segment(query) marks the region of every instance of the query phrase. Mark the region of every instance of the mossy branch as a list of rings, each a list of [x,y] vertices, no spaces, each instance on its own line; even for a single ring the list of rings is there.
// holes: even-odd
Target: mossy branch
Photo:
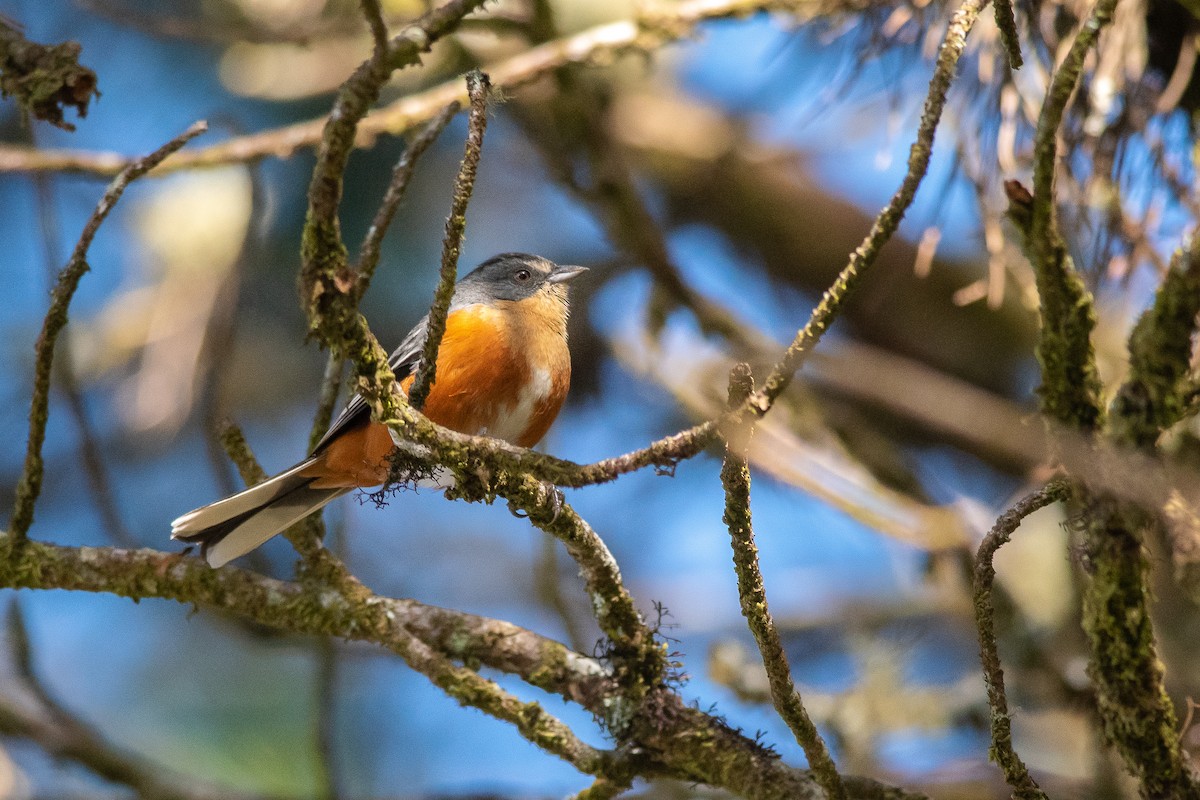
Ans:
[[[1068,498],[1069,490],[1067,483],[1057,481],[1025,497],[1001,516],[979,546],[974,567],[974,610],[980,642],[980,655],[991,714],[990,720],[991,744],[988,756],[1001,768],[1016,800],[1048,800],[1012,746],[1011,721],[1007,703],[1003,669],[999,657],[992,598],[992,588],[995,580],[994,557],[999,548],[1007,543],[1025,518],[1044,507]]]
[[[814,775],[831,800],[846,800],[846,790],[833,759],[803,704],[800,692],[793,682],[790,665],[777,628],[769,609],[753,532],[750,503],[750,470],[745,455],[753,429],[749,425],[728,432],[721,479],[725,494],[724,520],[730,534],[741,609],[757,644],[768,678],[773,704],[804,751]],[[748,364],[737,364],[731,373],[728,400],[731,406],[740,405],[753,389],[753,378]]]
[[[432,385],[436,379],[437,356],[446,328],[449,311],[455,288],[458,261],[466,225],[466,211],[473,189],[481,154],[487,119],[486,115],[490,84],[488,76],[476,70],[468,74],[466,79],[470,104],[468,128],[463,157],[454,184],[451,212],[446,220],[438,285],[428,316],[422,354],[413,382],[409,389],[408,400],[411,406],[418,411],[422,409]]]
[[[1010,215],[1024,235],[1025,250],[1034,270],[1041,306],[1041,330],[1036,352],[1043,375],[1039,391],[1043,411],[1052,419],[1083,431],[1095,430],[1102,422],[1101,387],[1090,336],[1096,324],[1093,300],[1071,260],[1057,224],[1055,204],[1055,181],[1058,168],[1058,137],[1066,107],[1077,86],[1089,51],[1096,43],[1100,30],[1110,22],[1117,0],[1098,0],[1060,66],[1054,73],[1037,122],[1033,150],[1034,165],[1032,198],[1014,183],[1006,184],[1012,204]]]
[[[798,333],[778,364],[774,367],[761,388],[752,394],[743,408],[756,416],[762,416],[790,383],[808,355],[831,325],[852,289],[875,262],[880,250],[896,231],[927,172],[935,136],[968,34],[977,19],[986,0],[965,0],[954,13],[939,49],[915,140],[910,149],[907,171],[896,193],[876,218],[868,234],[830,287],[823,295],[807,324]]]
[[[342,194],[345,167],[354,148],[358,124],[378,99],[382,87],[395,69],[417,62],[421,52],[428,50],[433,42],[452,31],[465,16],[482,6],[486,0],[454,0],[436,8],[405,28],[361,65],[342,86],[324,126],[308,193],[308,211],[302,239],[300,285],[302,303],[308,315],[310,332],[337,352],[344,354],[347,336],[358,324],[355,295],[343,277],[347,270],[346,253],[337,216]]]
[[[993,0],[995,19],[1002,43],[1005,49],[1010,68],[1015,70],[1020,68],[1023,64],[1020,46],[1020,39],[1017,27],[1012,0]]]
[[[75,131],[75,126],[64,119],[64,109],[72,106],[80,117],[86,117],[91,97],[98,96],[96,72],[81,65],[78,60],[82,49],[80,43],[69,41],[54,45],[44,45],[29,41],[0,15],[0,96],[10,96],[34,117],[68,131]]]
[[[1194,337],[1200,312],[1200,231],[1192,235],[1186,248],[1177,251],[1150,307],[1141,315],[1129,338],[1129,375],[1116,394],[1110,409],[1109,432],[1118,443],[1145,449],[1152,447],[1162,433],[1182,419],[1189,405],[1187,396]]]
[[[1083,627],[1092,650],[1088,670],[1096,689],[1097,706],[1107,740],[1115,746],[1130,773],[1139,781],[1143,798],[1200,799],[1200,789],[1181,745],[1177,716],[1165,686],[1163,663],[1158,658],[1150,607],[1149,562],[1139,534],[1148,524],[1145,513],[1109,499],[1088,499],[1084,508],[1087,577],[1083,593]]]
[[[1149,564],[1142,542],[1142,531],[1156,523],[1135,506],[1082,487],[1075,494],[1084,533],[1086,575],[1083,587],[1083,627],[1091,649],[1089,665],[1105,735],[1121,755],[1127,769],[1138,779],[1142,796],[1149,798],[1198,798],[1200,790],[1180,748],[1175,711],[1166,690],[1150,612]],[[1071,260],[1057,224],[1055,187],[1059,130],[1067,106],[1078,85],[1089,52],[1112,17],[1117,0],[1098,0],[1051,80],[1035,131],[1033,195],[1015,182],[1009,182],[1010,215],[1024,238],[1025,250],[1034,269],[1041,303],[1041,332],[1037,352],[1042,371],[1041,405],[1051,421],[1086,434],[1104,425],[1100,382],[1090,339],[1096,321],[1093,300]],[[1194,324],[1193,298],[1181,299],[1175,293],[1195,279],[1185,270],[1173,270],[1155,304],[1139,324],[1131,341],[1131,374],[1114,405],[1108,431],[1119,443],[1147,448],[1158,438],[1162,424],[1178,414],[1180,348],[1189,347]],[[1165,347],[1161,336],[1183,336]]]
[[[598,696],[599,688],[587,688],[603,678],[603,669],[563,647],[509,624],[422,605],[415,601],[393,600],[365,592],[356,598],[333,590],[314,592],[311,586],[274,580],[233,568],[211,570],[201,560],[147,550],[130,551],[111,548],[70,548],[31,542],[14,549],[12,536],[1,536],[0,551],[8,557],[0,567],[0,585],[16,588],[57,588],[107,592],[132,598],[157,597],[222,609],[257,623],[292,632],[329,635],[381,644],[403,658],[407,664],[459,701],[514,725],[528,740],[588,773],[600,774],[613,756],[584,744],[563,724],[535,703],[523,702],[467,667],[457,666],[435,644],[450,626],[465,640],[473,630],[489,639],[509,636],[508,652],[520,646],[530,648],[518,659],[502,655],[491,664],[500,669],[522,666],[533,671],[524,677],[533,684],[575,699]],[[441,630],[431,644],[413,630]],[[460,641],[459,651],[470,645]],[[581,685],[570,688],[577,677]]]
[[[49,395],[56,342],[68,319],[68,309],[81,279],[90,268],[86,260],[89,248],[97,232],[129,184],[148,172],[191,140],[207,130],[206,122],[197,122],[162,147],[130,164],[112,181],[86,223],[69,261],[59,274],[52,295],[51,303],[35,346],[35,366],[26,455],[16,493],[10,531],[16,541],[23,540],[33,520],[34,508],[42,486],[44,466],[41,453],[49,415]]]
[[[263,795],[232,791],[174,773],[163,765],[152,763],[111,743],[94,727],[71,712],[54,697],[37,674],[20,606],[14,597],[8,612],[8,640],[20,683],[35,702],[28,702],[24,694],[8,689],[0,698],[0,735],[32,741],[54,759],[75,762],[105,780],[128,786],[138,797],[147,800],[252,800]]]
[[[361,300],[369,286],[380,257],[382,242],[412,179],[417,161],[433,143],[461,108],[461,104],[456,101],[449,104],[417,133],[408,144],[394,169],[388,188],[360,247],[357,260],[355,292],[357,300]]]
[[[636,703],[649,691],[662,685],[667,673],[666,651],[645,622],[622,581],[618,565],[603,541],[590,526],[561,496],[558,490],[526,475],[504,472],[495,477],[492,489],[509,502],[510,509],[527,517],[533,525],[560,540],[573,560],[579,565],[594,615],[601,629],[610,641],[616,681],[622,688],[629,704]],[[626,731],[630,723],[618,708],[618,713],[606,717],[609,725],[618,735]]]
[[[523,703],[455,661],[483,665],[521,677],[529,684],[577,703],[603,719],[613,714],[620,701],[611,672],[600,663],[511,623],[370,593],[352,596],[331,588],[315,592],[312,585],[276,580],[233,567],[213,570],[199,559],[149,550],[57,546],[29,540],[18,547],[11,536],[0,534],[0,586],[11,588],[58,589],[107,593],[137,599],[154,597],[225,611],[256,623],[294,633],[331,636],[377,644],[393,652],[463,703],[513,723],[531,742],[587,772],[619,781],[634,767],[639,775],[663,775],[725,788],[754,800],[820,800],[826,796],[809,772],[789,768],[753,741],[662,688],[649,690],[643,703],[648,710],[636,720],[634,734],[644,756],[632,761],[623,750],[601,751],[582,743],[537,704]],[[863,778],[847,776],[848,796],[865,800],[922,800],[923,796]]]
[[[818,8],[811,0],[687,0],[654,8],[653,19],[612,21],[551,41],[487,66],[496,89],[511,90],[528,84],[567,64],[608,66],[619,54],[650,53],[662,48],[664,44],[693,35],[702,21],[741,17],[766,9],[806,11]],[[289,158],[301,150],[314,147],[321,141],[327,117],[320,118],[238,137],[184,155],[182,163],[174,160],[154,176],[170,171],[250,162],[268,158]],[[358,128],[357,147],[370,147],[383,135],[401,135],[435,117],[449,102],[468,102],[461,81],[456,79],[399,99],[375,111]],[[55,149],[39,149],[0,145],[0,172],[48,171],[114,175],[131,161],[121,153]],[[846,10],[858,9],[854,2],[845,2]]]

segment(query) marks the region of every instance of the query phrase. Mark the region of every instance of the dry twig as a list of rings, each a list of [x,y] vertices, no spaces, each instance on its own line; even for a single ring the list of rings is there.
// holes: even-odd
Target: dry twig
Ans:
[[[121,171],[108,187],[86,224],[68,263],[59,274],[36,346],[35,369],[26,456],[16,496],[9,534],[17,541],[23,540],[33,520],[34,508],[41,489],[44,467],[41,453],[49,414],[49,391],[56,343],[59,334],[67,322],[69,306],[80,281],[90,267],[86,261],[88,250],[98,230],[129,184],[145,174],[207,129],[206,123],[198,122],[174,139],[152,153],[136,160]]]

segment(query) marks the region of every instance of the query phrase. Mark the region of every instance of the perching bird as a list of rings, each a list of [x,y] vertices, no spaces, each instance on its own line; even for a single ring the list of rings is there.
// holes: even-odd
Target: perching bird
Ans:
[[[422,410],[431,420],[459,432],[496,437],[526,448],[538,443],[556,418],[569,388],[571,369],[567,340],[568,300],[565,283],[587,269],[579,266],[560,266],[538,256],[507,252],[487,260],[457,283],[437,357],[436,377]],[[394,443],[388,427],[371,419],[368,403],[355,394],[307,459],[265,482],[181,516],[172,522],[172,539],[199,544],[209,564],[216,568],[250,551],[284,529],[355,488],[377,486],[386,480]],[[407,393],[420,363],[429,317],[423,318],[407,335],[388,360],[403,391]]]

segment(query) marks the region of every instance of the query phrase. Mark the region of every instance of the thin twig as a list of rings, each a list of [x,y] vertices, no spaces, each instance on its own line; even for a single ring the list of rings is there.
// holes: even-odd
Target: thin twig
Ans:
[[[331,350],[328,355],[322,381],[318,403],[310,433],[308,449],[310,453],[314,449],[330,426],[341,385],[345,362],[343,356]]]
[[[799,691],[792,678],[790,665],[777,628],[769,609],[751,522],[750,491],[751,478],[745,453],[753,430],[750,424],[728,432],[721,477],[725,493],[725,509],[723,517],[730,534],[741,609],[758,646],[767,675],[774,707],[791,730],[804,751],[815,777],[832,800],[846,800],[846,790],[829,751],[805,708]],[[731,372],[728,403],[735,407],[741,404],[753,389],[753,378],[748,364],[737,364]]]
[[[482,149],[487,120],[486,114],[490,83],[486,74],[475,70],[468,74],[466,79],[470,101],[467,138],[464,147],[464,154],[454,185],[451,211],[445,223],[439,282],[428,317],[422,356],[408,394],[409,404],[420,412],[436,378],[437,356],[445,331],[456,280],[458,260],[466,224],[466,209],[472,194]]]
[[[766,413],[776,399],[787,387],[811,350],[819,341],[839,312],[850,290],[873,265],[881,249],[897,229],[928,169],[935,135],[967,36],[977,19],[985,0],[966,0],[954,13],[939,50],[915,140],[910,150],[907,171],[897,192],[876,218],[868,235],[851,256],[849,262],[822,297],[807,324],[798,334],[759,390],[752,394],[743,408],[758,416]]]
[[[472,436],[445,428],[423,417],[417,417],[411,408],[392,402],[386,406],[395,415],[383,417],[384,421],[408,439],[431,448],[434,459],[462,457],[486,462],[500,470],[530,474],[542,481],[565,487],[578,488],[610,482],[626,474],[650,467],[670,475],[678,464],[696,456],[717,440],[719,427],[740,420],[738,413],[731,413],[718,420],[709,420],[655,441],[640,449],[587,464],[582,464],[520,447],[489,437]],[[364,387],[365,394],[375,394],[371,387]]]
[[[461,108],[461,104],[456,101],[449,104],[413,137],[395,166],[389,186],[360,247],[356,265],[356,295],[360,301],[368,287],[379,260],[383,239],[406,192],[415,170],[417,160],[433,143]]]
[[[169,769],[117,748],[90,725],[71,712],[54,697],[37,674],[22,612],[15,599],[10,605],[8,619],[8,642],[13,654],[16,675],[36,703],[20,702],[8,691],[0,694],[0,733],[6,736],[25,738],[36,744],[52,757],[77,763],[104,779],[130,787],[138,797],[147,800],[247,800],[258,796],[209,785],[192,777],[174,774]]]
[[[240,427],[230,419],[223,419],[218,422],[218,439],[228,458],[233,462],[246,486],[254,486],[266,480],[268,476],[257,460],[250,448]]]
[[[107,535],[115,545],[128,547],[136,546],[136,542],[125,525],[119,510],[116,492],[96,433],[89,417],[84,397],[76,375],[73,355],[69,339],[60,342],[54,379],[67,400],[67,406],[76,424],[79,434],[79,453],[88,481],[91,497]],[[59,231],[58,218],[50,183],[50,176],[39,173],[32,176],[43,244],[48,279],[53,282],[58,264],[62,264],[57,245]],[[30,128],[30,137],[34,139],[34,132]]]
[[[375,52],[377,57],[383,57],[388,47],[388,33],[379,0],[360,0],[360,4],[373,38]]]
[[[1066,482],[1056,481],[1025,497],[1001,516],[979,546],[974,567],[974,608],[980,643],[980,654],[991,713],[991,740],[990,757],[1000,767],[1017,800],[1046,800],[1046,796],[1029,773],[1027,767],[1012,746],[1011,725],[1006,696],[1003,670],[999,657],[995,627],[992,592],[995,576],[993,558],[998,549],[1008,541],[1024,519],[1037,510],[1067,498],[1070,492]]]
[[[1017,27],[1012,0],[993,0],[995,18],[1001,40],[1006,52],[1010,67],[1015,70],[1020,68],[1023,64],[1020,46],[1020,39]]]
[[[316,661],[316,691],[314,719],[315,731],[317,781],[320,800],[338,800],[342,797],[340,761],[337,751],[337,696],[339,656],[337,647],[330,637],[320,637],[315,650]]]
[[[526,475],[502,474],[496,478],[493,489],[508,501],[511,509],[526,514],[532,524],[563,542],[572,559],[579,565],[597,622],[614,647],[614,659],[634,663],[632,679],[643,686],[656,685],[666,673],[664,655],[623,583],[617,563],[603,541],[585,520],[550,487]]]
[[[17,542],[24,539],[33,520],[34,508],[41,489],[44,467],[41,451],[44,442],[49,413],[49,394],[55,347],[58,336],[68,319],[68,308],[81,278],[90,269],[86,259],[88,250],[98,230],[128,185],[184,146],[189,141],[207,130],[207,123],[197,122],[186,131],[157,150],[129,165],[110,184],[85,226],[69,262],[59,274],[35,349],[35,369],[26,457],[16,494],[10,532]]]
[[[632,19],[603,24],[541,45],[485,67],[497,89],[511,90],[527,84],[567,64],[610,64],[614,55],[655,51],[665,43],[693,35],[699,22],[741,16],[779,3],[775,0],[690,0],[656,9],[652,27]],[[240,137],[184,155],[152,174],[157,177],[175,170],[226,165],[269,158],[289,158],[302,149],[319,145],[327,118],[320,118]],[[396,101],[373,112],[358,125],[356,147],[371,147],[380,135],[400,135],[435,117],[449,102],[468,102],[462,82],[456,79]],[[129,163],[129,157],[119,153],[61,149],[35,150],[25,147],[0,146],[0,173],[41,170],[113,175]],[[801,11],[807,3],[797,1],[796,8]]]

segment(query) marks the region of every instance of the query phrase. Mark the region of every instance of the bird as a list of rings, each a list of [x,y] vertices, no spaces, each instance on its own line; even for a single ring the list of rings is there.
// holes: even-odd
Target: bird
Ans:
[[[559,413],[570,386],[571,364],[567,343],[568,297],[566,283],[586,271],[586,267],[556,264],[540,256],[523,253],[503,253],[486,260],[456,283],[437,357],[435,377],[422,410],[427,417],[445,427],[467,434],[491,436],[525,448],[539,443]],[[171,538],[201,547],[201,555],[215,569],[253,550],[278,533],[346,493],[386,482],[390,456],[397,446],[388,427],[372,419],[369,404],[357,393],[351,398],[310,454],[303,460],[262,483],[177,517],[172,523]],[[388,359],[401,390],[406,396],[421,364],[429,322],[428,314],[412,328]]]

